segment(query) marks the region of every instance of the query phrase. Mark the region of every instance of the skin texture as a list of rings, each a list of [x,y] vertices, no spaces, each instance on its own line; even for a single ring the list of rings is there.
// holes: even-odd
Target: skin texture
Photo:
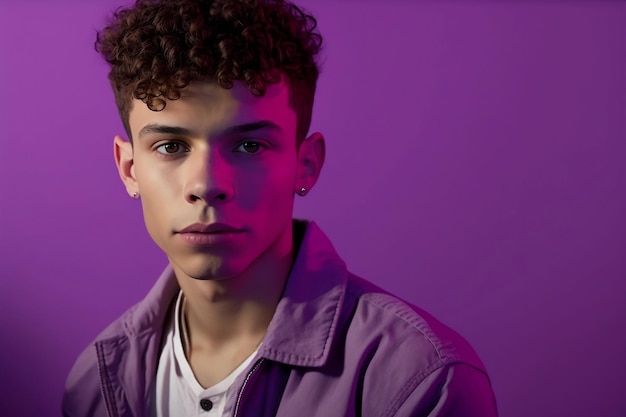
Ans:
[[[133,144],[118,136],[114,140],[114,153],[120,176],[130,195],[137,193],[141,200],[146,227],[153,240],[167,255],[186,299],[185,315],[191,342],[189,357],[196,376],[203,385],[217,382],[231,371],[256,348],[264,335],[281,295],[293,258],[292,216],[295,194],[303,187],[310,190],[318,179],[325,155],[324,137],[318,133],[311,134],[297,149],[296,144],[297,113],[289,106],[289,88],[285,82],[270,85],[264,97],[253,96],[243,84],[236,82],[232,89],[224,89],[212,82],[196,82],[183,89],[180,99],[167,102],[165,109],[159,112],[149,110],[143,102],[135,100],[129,115]],[[184,233],[184,229],[193,224],[204,226],[222,224],[234,229],[233,233]],[[211,374],[203,374],[200,369],[216,370]]]

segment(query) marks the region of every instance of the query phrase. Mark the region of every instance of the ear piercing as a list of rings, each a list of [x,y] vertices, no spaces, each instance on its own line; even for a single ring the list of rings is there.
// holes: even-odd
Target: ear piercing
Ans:
[[[299,192],[300,197],[301,196],[305,196],[307,192],[306,188],[304,187],[302,187]]]
[[[136,192],[134,192],[132,196],[134,199],[138,199],[139,198],[139,194]]]

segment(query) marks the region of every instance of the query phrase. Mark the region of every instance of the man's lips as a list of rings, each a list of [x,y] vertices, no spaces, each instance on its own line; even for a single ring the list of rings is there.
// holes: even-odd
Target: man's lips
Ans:
[[[182,234],[190,233],[211,234],[234,233],[238,233],[244,230],[222,223],[214,223],[210,224],[194,223],[176,232]]]
[[[176,233],[183,241],[192,246],[207,247],[211,247],[218,245],[228,244],[234,242],[245,230],[222,223],[215,223],[209,224],[195,223],[184,228],[176,232]]]

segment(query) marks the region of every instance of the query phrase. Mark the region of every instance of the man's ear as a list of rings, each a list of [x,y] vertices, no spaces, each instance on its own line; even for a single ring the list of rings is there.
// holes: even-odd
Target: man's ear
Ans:
[[[302,195],[307,193],[314,186],[318,179],[325,160],[325,141],[324,137],[321,133],[317,132],[307,137],[300,145],[298,153],[298,175],[295,186],[296,188],[295,192]],[[304,192],[300,191],[304,188]]]
[[[121,179],[124,184],[129,195],[136,197],[139,193],[138,185],[136,180],[134,168],[134,157],[132,144],[128,141],[119,136],[115,136],[114,141],[114,156],[116,165]]]

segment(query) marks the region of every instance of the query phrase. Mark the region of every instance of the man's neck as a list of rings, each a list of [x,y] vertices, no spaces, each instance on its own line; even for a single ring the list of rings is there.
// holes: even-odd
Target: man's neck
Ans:
[[[187,277],[179,280],[185,301],[180,324],[183,328],[183,345],[185,354],[196,379],[204,388],[212,386],[225,378],[230,374],[258,348],[264,338],[281,296],[292,264],[292,254],[271,262],[263,262],[240,276],[220,281],[209,280],[205,281]]]
[[[261,341],[273,316],[284,289],[293,261],[293,246],[290,241],[290,249],[281,256],[266,256],[254,262],[248,269],[238,276],[223,280],[202,280],[176,275],[186,300],[182,313],[192,345],[198,345],[208,348],[219,349],[220,345],[226,345],[234,341]]]

